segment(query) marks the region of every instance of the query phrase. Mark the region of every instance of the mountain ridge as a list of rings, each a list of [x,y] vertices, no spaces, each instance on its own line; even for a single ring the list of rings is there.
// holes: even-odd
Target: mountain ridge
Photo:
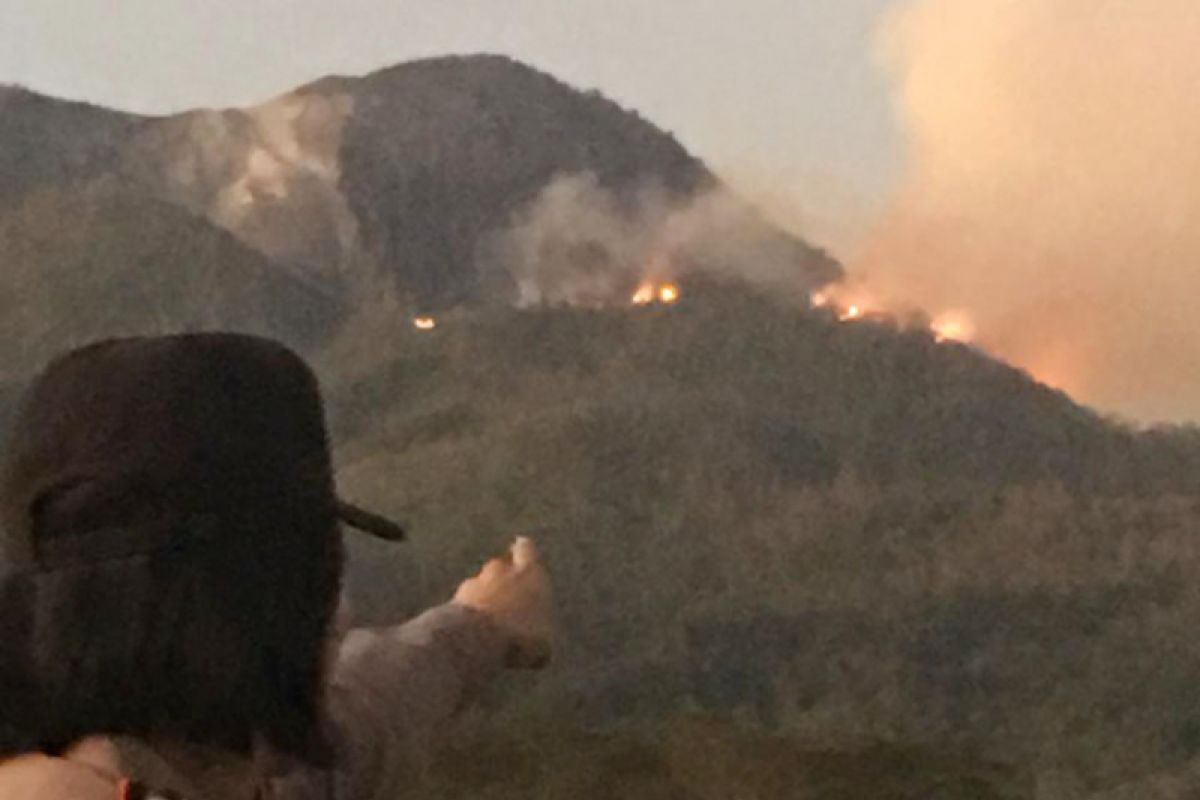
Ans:
[[[124,184],[208,218],[269,258],[302,264],[326,278],[336,279],[347,270],[366,270],[393,283],[393,288],[428,308],[488,300],[511,281],[490,282],[481,272],[479,249],[491,233],[503,229],[556,175],[586,173],[625,200],[650,185],[679,200],[724,188],[717,177],[670,136],[596,92],[582,93],[546,74],[501,55],[438,57],[400,64],[357,78],[327,76],[247,108],[201,109],[159,117],[137,116],[27,93],[43,126],[86,131],[60,147],[53,138],[21,133],[22,113],[0,119],[0,141],[12,160],[0,173],[10,195],[20,196],[41,181],[82,183],[111,172]],[[796,283],[816,285],[837,278],[841,268],[825,254],[761,219],[755,236],[789,242]],[[35,156],[49,165],[20,182],[10,176]],[[759,213],[745,206],[747,218]]]
[[[564,634],[556,670],[512,703],[516,713],[589,727],[664,722],[695,710],[825,741],[885,741],[987,752],[1034,772],[1072,765],[1098,788],[1177,768],[1200,755],[1200,650],[1189,630],[1199,613],[1200,432],[1185,428],[1141,430],[1115,422],[968,345],[937,341],[926,327],[878,317],[846,322],[808,302],[809,290],[842,274],[830,256],[754,214],[672,138],[618,107],[502,57],[450,57],[397,66],[363,78],[326,77],[247,109],[208,109],[160,118],[132,118],[10,91],[0,101],[0,421],[35,366],[68,345],[103,336],[231,327],[281,338],[311,358],[323,382],[342,492],[409,521],[413,540],[400,552],[353,541],[349,590],[365,621],[389,620],[443,599],[456,580],[521,530],[538,536],[559,582]],[[675,303],[631,304],[628,291],[637,279],[675,282]],[[561,291],[517,292],[523,282],[561,281]],[[413,327],[417,313],[437,318],[430,331]]]

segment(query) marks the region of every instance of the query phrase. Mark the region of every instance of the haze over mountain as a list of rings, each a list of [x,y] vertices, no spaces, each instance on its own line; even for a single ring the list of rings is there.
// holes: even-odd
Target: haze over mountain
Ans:
[[[133,117],[97,108],[48,100],[17,89],[7,89],[0,139],[4,154],[4,194],[15,201],[36,186],[114,177],[124,188],[171,202],[227,230],[269,258],[305,265],[314,277],[336,280],[344,270],[387,277],[420,305],[439,307],[505,290],[504,276],[481,275],[486,235],[502,229],[557,175],[587,174],[631,211],[639,193],[653,190],[662,204],[684,204],[707,192],[723,192],[719,180],[669,136],[595,93],[584,94],[505,57],[440,58],[403,65],[362,78],[327,78],[250,109],[202,110],[164,118]],[[745,210],[753,235],[791,260],[795,281],[801,288],[829,281],[841,273],[831,260]]]
[[[1186,633],[1199,608],[1200,552],[1191,541],[1200,506],[1200,437],[1188,428],[1139,431],[1114,423],[973,347],[933,336],[924,319],[850,318],[809,305],[811,291],[841,277],[841,267],[811,244],[772,225],[666,134],[633,113],[505,58],[482,56],[413,62],[361,78],[329,77],[253,108],[143,118],[6,88],[0,102],[0,407],[48,354],[88,338],[139,332],[231,328],[281,337],[311,356],[325,382],[342,486],[353,496],[410,519],[414,541],[400,553],[356,546],[351,594],[364,617],[392,616],[442,598],[457,576],[517,530],[538,535],[560,580],[564,635],[559,668],[513,705],[528,717],[566,725],[673,725],[697,709],[831,745],[875,740],[936,753],[984,753],[950,761],[969,775],[951,797],[1010,796],[1004,762],[1023,780],[1060,771],[1097,790],[1184,765],[1200,753],[1200,702],[1189,694],[1200,674],[1200,650]],[[642,280],[682,292],[675,302],[629,302]],[[414,329],[414,315],[435,313],[435,329]],[[709,797],[691,781],[672,796]]]
[[[1048,3],[1041,0],[916,0],[898,4],[881,32],[897,113],[910,144],[908,166],[887,211],[851,266],[855,274],[868,274],[875,292],[920,305],[969,310],[990,350],[1090,403],[1143,420],[1200,420],[1200,338],[1193,327],[1200,316],[1200,234],[1191,222],[1200,212],[1200,117],[1191,101],[1200,71],[1200,6],[1190,0],[1156,0],[1152,3]]]

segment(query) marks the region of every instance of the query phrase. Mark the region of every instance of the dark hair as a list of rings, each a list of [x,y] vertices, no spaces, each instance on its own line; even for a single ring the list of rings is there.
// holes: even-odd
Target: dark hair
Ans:
[[[314,763],[323,760],[320,732],[324,651],[337,599],[343,558],[322,411],[315,379],[302,360],[279,345],[247,337],[210,335],[124,340],[87,348],[52,364],[32,388],[20,413],[0,491],[8,563],[0,584],[0,754],[62,747],[86,735],[103,734],[184,740],[249,753],[258,735],[282,752]]]

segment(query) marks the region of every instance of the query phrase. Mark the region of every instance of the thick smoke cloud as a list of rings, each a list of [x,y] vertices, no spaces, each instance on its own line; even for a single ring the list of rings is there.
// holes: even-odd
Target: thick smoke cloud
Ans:
[[[674,281],[696,271],[737,276],[780,292],[806,296],[810,289],[838,277],[841,269],[828,256],[768,223],[755,208],[719,186],[683,199],[650,184],[635,191],[615,192],[601,185],[594,173],[561,174],[550,181],[508,227],[490,239],[482,249],[481,258],[487,272],[503,275],[514,284],[517,305],[562,304],[596,306],[626,302],[642,280]]]
[[[986,347],[1095,406],[1142,419],[1200,419],[1200,108],[1200,2],[1180,0],[910,0],[889,19],[882,38],[887,62],[896,82],[899,111],[909,136],[910,171],[889,211],[852,270],[894,298],[930,309],[970,309]]]
[[[147,130],[137,148],[148,156],[140,165],[140,178],[161,191],[172,201],[205,216],[255,248],[280,261],[305,264],[315,270],[337,268],[358,248],[358,225],[340,188],[340,152],[344,127],[354,111],[354,100],[346,94],[292,93],[245,111],[200,111],[178,116]]]

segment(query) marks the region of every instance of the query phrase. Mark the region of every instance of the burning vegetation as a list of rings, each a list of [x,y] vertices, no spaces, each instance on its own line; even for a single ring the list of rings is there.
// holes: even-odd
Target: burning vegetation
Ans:
[[[643,281],[636,289],[631,297],[632,304],[636,306],[643,306],[656,303],[666,305],[676,304],[680,297],[680,290],[677,284],[666,282]]]
[[[975,330],[970,318],[960,312],[947,312],[934,319],[931,324],[931,331],[938,342],[971,342],[975,335]]]
[[[812,293],[809,298],[810,306],[815,309],[829,309],[840,323],[850,323],[872,318],[895,319],[899,314],[865,297],[863,292],[850,290],[845,298],[840,298],[831,290],[827,289]],[[967,343],[974,342],[977,334],[970,316],[960,310],[940,313],[924,324],[938,343],[956,342]]]

